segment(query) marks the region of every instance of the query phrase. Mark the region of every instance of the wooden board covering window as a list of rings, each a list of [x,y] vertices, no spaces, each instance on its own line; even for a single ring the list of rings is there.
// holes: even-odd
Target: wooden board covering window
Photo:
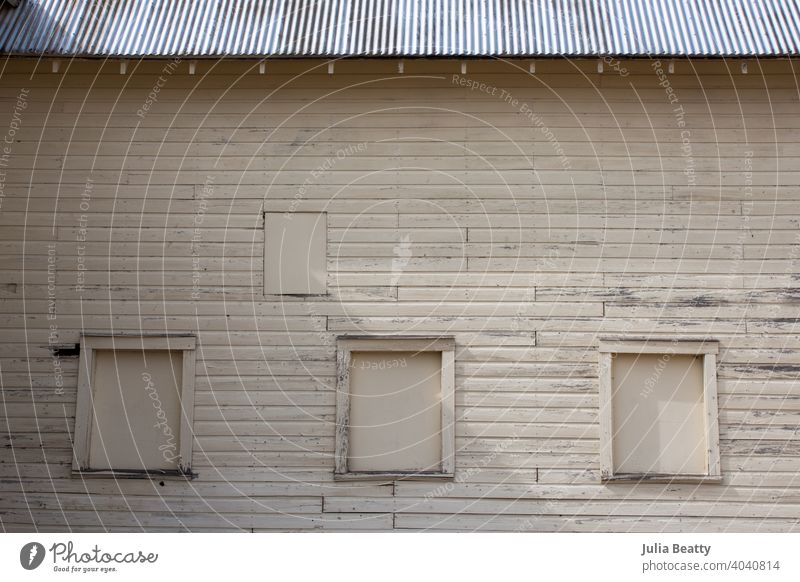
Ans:
[[[615,473],[703,474],[706,470],[703,404],[703,380],[702,357],[687,355],[674,356],[651,354],[617,354],[612,361],[613,455]]]
[[[148,469],[177,470],[180,446],[180,388],[182,384],[182,353],[174,351],[130,351],[96,350],[92,386],[92,399],[94,406],[93,422],[90,434],[89,466],[95,469]]]
[[[441,352],[365,352],[352,352],[350,375],[350,445],[347,464],[352,471],[440,471],[442,459],[441,440]]]

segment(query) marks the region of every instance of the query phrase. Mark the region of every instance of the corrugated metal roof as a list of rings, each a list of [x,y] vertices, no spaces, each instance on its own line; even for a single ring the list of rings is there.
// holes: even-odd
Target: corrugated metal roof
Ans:
[[[4,3],[0,9],[0,52],[13,54],[150,57],[178,55],[203,57],[322,56],[579,56],[602,55],[627,56],[665,55],[684,56],[788,56],[800,53],[800,0],[23,0],[16,9]]]

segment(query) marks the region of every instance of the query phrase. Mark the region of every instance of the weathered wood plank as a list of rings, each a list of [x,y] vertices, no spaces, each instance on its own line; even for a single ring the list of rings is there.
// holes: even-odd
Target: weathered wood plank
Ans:
[[[112,63],[75,61],[66,76],[32,75],[36,60],[10,59],[4,66],[0,113],[11,115],[20,86],[33,89],[3,179],[0,239],[0,447],[0,522],[13,531],[275,531],[405,529],[559,531],[789,531],[796,530],[800,463],[800,355],[797,260],[800,256],[796,72],[787,61],[762,62],[763,75],[731,77],[724,63],[699,61],[669,77],[692,135],[689,157],[674,111],[645,61],[625,61],[630,77],[599,76],[592,61],[540,62],[533,81],[501,62],[472,62],[469,74],[511,92],[534,108],[549,134],[497,97],[458,87],[444,62],[413,61],[402,78],[390,62],[337,62],[337,75],[327,75],[322,62],[275,61],[266,76],[254,75],[246,62],[220,62],[200,85],[184,71],[175,73],[144,120],[134,114],[160,73],[161,64],[144,61],[123,78]],[[78,343],[82,332],[110,331],[189,332],[197,336],[193,465],[199,476],[191,482],[73,478],[71,474],[78,358],[52,359],[50,332],[64,345]],[[455,478],[450,482],[335,483],[336,336],[344,333],[455,336]],[[721,485],[600,484],[599,341],[606,336],[717,341]],[[263,295],[263,210],[328,212],[328,295],[310,298]],[[55,255],[55,282],[47,271],[50,254]],[[386,103],[402,103],[406,111],[386,109]],[[264,102],[264,90],[283,88]]]

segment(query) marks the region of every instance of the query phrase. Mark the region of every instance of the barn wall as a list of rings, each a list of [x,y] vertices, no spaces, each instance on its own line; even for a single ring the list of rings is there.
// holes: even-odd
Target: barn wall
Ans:
[[[526,63],[470,62],[466,76],[455,61],[407,61],[401,76],[395,60],[338,62],[331,76],[324,62],[268,62],[265,76],[250,62],[199,62],[193,77],[186,61],[131,62],[124,76],[115,62],[64,61],[55,75],[49,61],[15,60],[0,63],[0,135],[11,140],[0,144],[0,346],[3,406],[0,416],[0,521],[4,530],[205,530],[408,529],[556,531],[770,531],[796,529],[800,512],[800,338],[797,333],[800,157],[797,72],[785,61],[753,63],[743,76],[736,62],[677,61],[675,75],[660,76],[651,61],[608,61],[601,76],[595,62],[539,61],[533,78]],[[194,481],[82,479],[70,477],[78,359],[51,356],[51,344],[75,344],[81,332],[195,332],[197,339]],[[334,482],[335,337],[347,333],[454,335],[456,340],[457,477],[449,482]],[[606,337],[710,338],[720,341],[719,376],[722,485],[599,483],[597,340]],[[263,295],[263,210],[328,212],[328,297],[309,299]]]

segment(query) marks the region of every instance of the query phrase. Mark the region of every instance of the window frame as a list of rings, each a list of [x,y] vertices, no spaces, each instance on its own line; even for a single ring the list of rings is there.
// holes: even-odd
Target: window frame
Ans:
[[[191,470],[195,379],[195,359],[196,337],[192,335],[126,335],[93,333],[80,336],[79,372],[75,421],[72,475],[83,477],[161,478],[192,479],[197,475]],[[129,351],[182,351],[182,368],[180,394],[181,410],[181,421],[178,433],[179,445],[179,461],[177,470],[151,469],[93,469],[89,466],[90,442],[94,416],[93,397],[91,382],[94,371],[94,350]]]
[[[600,465],[602,482],[626,481],[709,483],[720,483],[722,478],[721,474],[716,362],[720,344],[714,340],[682,340],[678,341],[641,339],[623,339],[609,338],[600,340],[599,354]],[[658,354],[703,356],[703,399],[706,451],[706,474],[680,473],[672,474],[650,473],[615,473],[613,461],[613,409],[612,360],[614,354]]]
[[[455,469],[455,341],[452,337],[394,336],[340,336],[337,340],[336,426],[335,427],[335,460],[334,479],[384,479],[395,480],[406,479],[423,480],[450,479],[454,477]],[[353,351],[386,352],[440,352],[442,356],[441,375],[441,437],[442,465],[440,471],[349,471],[348,466],[350,399],[350,368]]]

